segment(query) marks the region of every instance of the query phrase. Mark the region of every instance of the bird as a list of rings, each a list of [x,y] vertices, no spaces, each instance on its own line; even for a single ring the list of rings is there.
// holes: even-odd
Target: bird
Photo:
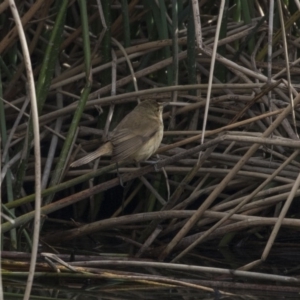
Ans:
[[[129,113],[124,117],[111,133],[109,133],[107,141],[96,150],[73,162],[70,166],[73,167],[77,167],[88,163],[103,155],[111,155],[111,159],[112,163],[125,162],[131,162],[138,163],[142,161],[145,161],[154,154],[160,145],[162,140],[164,127],[162,117],[163,108],[164,104],[153,99],[143,101],[139,104]]]

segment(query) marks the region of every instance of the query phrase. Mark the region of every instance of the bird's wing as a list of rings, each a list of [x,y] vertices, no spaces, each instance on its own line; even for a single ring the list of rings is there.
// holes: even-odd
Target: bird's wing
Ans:
[[[123,129],[118,129],[112,136],[110,140],[113,145],[112,161],[116,162],[125,160],[137,151],[139,150],[139,148],[155,135],[158,129],[154,127],[154,128],[150,126],[146,131],[143,131],[143,135],[137,134],[137,130]]]

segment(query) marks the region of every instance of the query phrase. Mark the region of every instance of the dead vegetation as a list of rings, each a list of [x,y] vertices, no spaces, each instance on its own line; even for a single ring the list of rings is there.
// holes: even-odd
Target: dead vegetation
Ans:
[[[21,38],[6,0],[0,6],[2,19],[0,44],[2,85],[0,107],[1,147],[2,213],[15,221],[2,218],[1,230],[4,237],[3,268],[11,270],[10,274],[1,274],[9,286],[22,275],[27,277],[29,256],[23,252],[35,251],[39,241],[43,249],[36,262],[36,276],[63,276],[79,288],[78,279],[91,279],[97,284],[99,279],[121,280],[114,291],[114,297],[125,297],[122,291],[126,287],[130,300],[131,290],[150,289],[154,296],[160,290],[177,290],[175,299],[186,298],[178,292],[181,287],[209,292],[216,288],[226,295],[226,291],[244,288],[273,291],[299,292],[299,269],[285,275],[280,265],[276,276],[257,268],[268,260],[271,250],[279,246],[286,251],[299,251],[300,208],[299,141],[299,30],[300,4],[295,0],[285,6],[283,1],[153,1],[38,1],[18,1],[17,5],[29,50],[37,100],[38,124],[34,119],[30,83],[25,67],[28,62],[21,47]],[[170,102],[164,113],[164,136],[155,165],[143,163],[138,167],[123,163],[117,167],[106,157],[78,169],[68,168],[71,162],[98,147],[111,129],[139,102],[149,98]],[[254,249],[255,256],[232,267],[231,262],[218,258],[218,263],[208,263],[216,257],[200,250],[236,246]],[[79,239],[74,262],[69,263],[69,257],[62,253],[73,253],[71,243]],[[245,285],[232,282],[226,286],[222,278],[230,281],[232,276],[249,280]],[[102,284],[100,290],[107,298],[112,294],[109,285]],[[87,253],[86,236],[92,239]],[[39,157],[41,157],[41,178],[39,178]],[[35,223],[37,236],[31,238]],[[103,250],[96,249],[97,241],[101,243]],[[120,188],[120,175],[125,186]],[[37,201],[41,189],[41,204]],[[102,253],[110,253],[107,259]]]

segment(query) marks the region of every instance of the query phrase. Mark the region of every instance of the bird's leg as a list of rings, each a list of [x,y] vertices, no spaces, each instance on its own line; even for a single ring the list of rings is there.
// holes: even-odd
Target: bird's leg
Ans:
[[[124,185],[121,174],[119,172],[118,162],[116,162],[116,165],[117,175],[119,179],[119,182],[122,188],[123,187],[124,189]]]
[[[157,154],[156,156],[157,160],[154,165],[154,168],[156,172],[159,172],[160,170],[160,168],[158,168],[157,164],[160,159],[159,155]]]
[[[159,155],[157,154],[153,157],[151,157],[155,159],[153,160],[148,160],[144,162],[151,165],[154,165],[154,168],[157,173],[160,169],[157,167],[157,163],[160,159]]]

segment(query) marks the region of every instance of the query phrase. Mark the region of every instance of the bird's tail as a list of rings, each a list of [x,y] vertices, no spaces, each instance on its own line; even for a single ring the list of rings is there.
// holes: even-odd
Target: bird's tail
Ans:
[[[111,142],[106,142],[106,143],[101,146],[101,147],[78,160],[74,162],[69,166],[73,167],[77,167],[88,163],[103,155],[111,155],[112,151],[112,146]]]

